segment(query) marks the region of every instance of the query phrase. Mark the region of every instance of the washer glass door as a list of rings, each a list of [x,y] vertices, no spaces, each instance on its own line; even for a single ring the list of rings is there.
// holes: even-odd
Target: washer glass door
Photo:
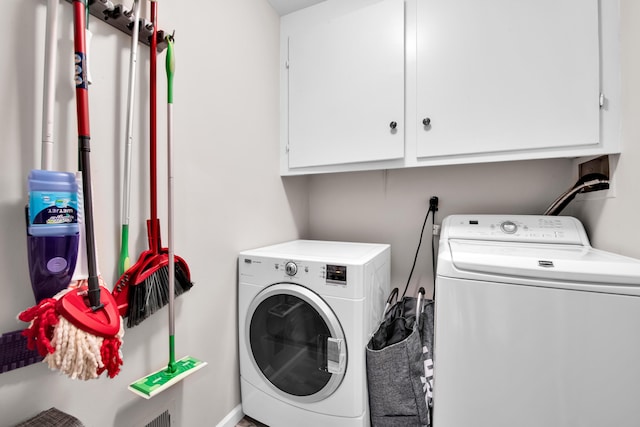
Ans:
[[[254,299],[248,310],[247,329],[246,334],[255,365],[277,392],[293,400],[304,402],[318,401],[326,398],[340,385],[346,368],[347,352],[344,334],[336,316],[328,305],[317,294],[302,286],[290,283],[282,283],[267,287]]]

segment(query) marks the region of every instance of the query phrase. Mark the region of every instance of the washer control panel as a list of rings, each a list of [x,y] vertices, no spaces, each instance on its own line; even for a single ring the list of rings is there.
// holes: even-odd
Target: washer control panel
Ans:
[[[589,242],[583,227],[577,219],[570,217],[521,215],[453,215],[446,218],[443,224],[442,239],[461,239],[499,241],[528,242],[584,245],[589,246]]]

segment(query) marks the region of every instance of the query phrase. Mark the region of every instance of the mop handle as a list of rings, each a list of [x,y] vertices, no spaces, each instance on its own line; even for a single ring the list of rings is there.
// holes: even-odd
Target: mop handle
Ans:
[[[54,115],[55,103],[55,87],[54,80],[57,60],[57,39],[58,27],[57,22],[58,8],[59,0],[49,0],[47,4],[47,13],[46,32],[45,63],[44,67],[45,73],[43,93],[43,108],[41,162],[41,168],[44,170],[53,170],[53,147],[54,143],[53,136]]]
[[[129,267],[128,238],[128,229],[130,221],[131,174],[131,157],[133,134],[133,127],[135,96],[135,76],[136,72],[140,14],[139,0],[134,0],[132,12],[133,14],[133,20],[132,37],[130,53],[127,110],[126,132],[123,191],[121,244],[119,264],[120,275]]]
[[[87,263],[89,275],[88,280],[88,289],[89,304],[94,311],[100,308],[100,292],[97,269],[95,239],[93,215],[90,160],[90,134],[88,88],[86,64],[86,50],[85,27],[86,0],[74,0],[73,6],[74,14],[74,49],[77,121],[78,131],[78,148],[80,155],[80,163],[83,185],[84,221],[86,233]]]
[[[174,187],[173,172],[173,79],[175,68],[175,59],[173,53],[173,42],[172,37],[166,37],[167,45],[166,63],[167,83],[168,92],[167,97],[167,149],[168,181],[168,257],[169,279],[168,287],[169,297],[168,309],[169,313],[170,359],[169,366],[171,367],[175,362],[175,347],[174,343],[175,327],[175,314],[174,310],[175,288],[175,263],[174,240],[174,208],[173,191]]]

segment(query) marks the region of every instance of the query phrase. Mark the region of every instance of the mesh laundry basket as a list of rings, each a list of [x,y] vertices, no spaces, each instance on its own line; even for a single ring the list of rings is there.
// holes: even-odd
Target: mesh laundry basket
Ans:
[[[51,408],[15,426],[16,427],[85,427],[78,419],[55,408]]]
[[[373,427],[431,427],[431,416],[433,377],[433,301],[428,301],[421,298],[424,292],[422,288],[418,298],[406,297],[396,303],[385,313],[385,317],[367,345],[366,354],[368,387],[371,422]]]

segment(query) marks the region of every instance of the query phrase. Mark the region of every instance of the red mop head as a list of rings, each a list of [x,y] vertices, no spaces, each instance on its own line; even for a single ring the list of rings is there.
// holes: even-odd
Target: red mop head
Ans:
[[[58,301],[54,298],[46,298],[36,305],[20,313],[18,317],[20,321],[31,322],[30,326],[21,333],[27,338],[27,346],[29,350],[34,350],[37,348],[38,353],[43,357],[50,353],[54,353],[55,349],[51,345],[50,340],[53,335],[55,327],[58,323],[59,319],[54,307]]]
[[[102,307],[94,311],[85,305],[86,311],[81,310],[77,302],[85,297],[86,281],[81,281],[78,287],[64,290],[52,298],[43,300],[39,304],[24,311],[18,316],[20,320],[32,323],[23,331],[29,349],[37,349],[52,370],[58,370],[74,379],[87,380],[97,378],[105,371],[111,379],[119,373],[122,362],[120,350],[124,330],[113,298],[106,288],[101,286],[101,302],[105,301]],[[110,320],[105,324],[101,324],[105,319]],[[89,326],[85,326],[84,319]],[[115,309],[115,318],[112,314]],[[69,311],[69,306],[74,307]],[[103,332],[109,331],[110,335]]]

